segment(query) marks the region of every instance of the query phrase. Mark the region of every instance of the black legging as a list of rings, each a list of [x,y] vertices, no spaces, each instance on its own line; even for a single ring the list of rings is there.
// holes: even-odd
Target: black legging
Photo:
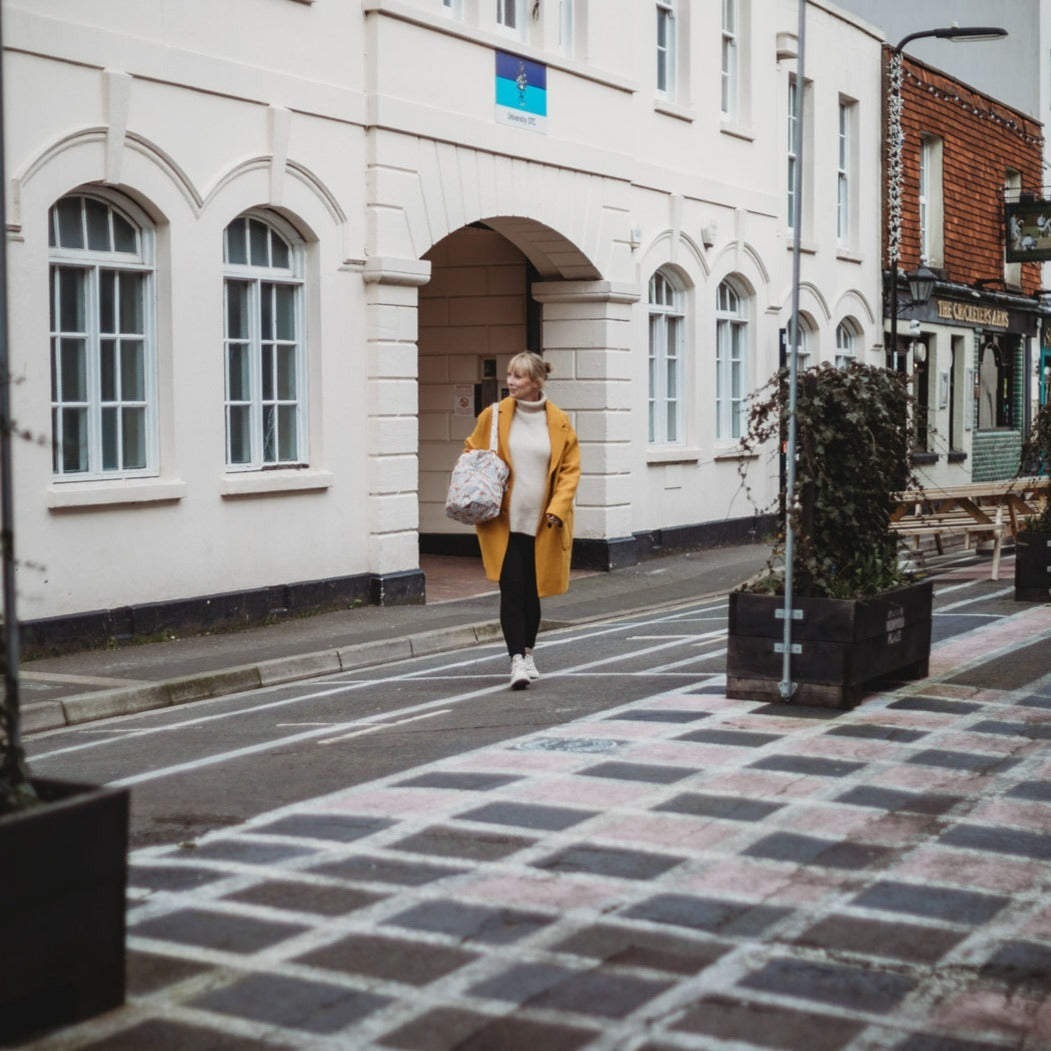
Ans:
[[[523,654],[526,648],[532,649],[535,643],[541,617],[541,608],[537,590],[535,563],[535,537],[519,533],[510,533],[508,544],[499,580],[500,594],[500,621],[509,655]]]

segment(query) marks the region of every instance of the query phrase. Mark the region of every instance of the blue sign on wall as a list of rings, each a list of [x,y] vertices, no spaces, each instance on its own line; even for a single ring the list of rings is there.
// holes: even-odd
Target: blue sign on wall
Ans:
[[[496,118],[498,122],[541,133],[546,133],[547,98],[546,93],[546,66],[503,52],[496,52]]]

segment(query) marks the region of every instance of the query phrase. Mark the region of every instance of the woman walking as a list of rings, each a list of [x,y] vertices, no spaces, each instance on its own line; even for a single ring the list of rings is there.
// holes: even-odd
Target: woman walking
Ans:
[[[523,351],[510,359],[507,376],[509,396],[498,403],[498,453],[511,468],[500,516],[476,527],[487,579],[500,581],[500,623],[511,661],[510,687],[518,691],[539,677],[533,653],[541,617],[540,598],[563,593],[568,589],[573,529],[573,501],[580,474],[579,445],[567,415],[547,399],[543,389],[551,365],[537,354]],[[488,448],[492,405],[480,413],[474,431],[466,440],[465,450]]]

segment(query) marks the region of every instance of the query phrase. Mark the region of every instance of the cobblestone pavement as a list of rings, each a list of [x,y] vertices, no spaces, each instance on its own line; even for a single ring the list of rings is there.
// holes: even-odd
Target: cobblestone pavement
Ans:
[[[1009,690],[964,682],[969,660],[1051,644],[1051,606],[1043,605],[936,644],[930,678],[869,697],[852,712],[836,712],[727,700],[719,676],[550,729],[282,809],[188,845],[146,848],[132,854],[128,1006],[30,1045],[41,1051],[261,1051],[265,1048],[544,1051],[778,1048],[788,1051],[981,1051],[1051,1048],[1051,675]],[[556,677],[533,686],[539,704],[546,689],[572,687]]]

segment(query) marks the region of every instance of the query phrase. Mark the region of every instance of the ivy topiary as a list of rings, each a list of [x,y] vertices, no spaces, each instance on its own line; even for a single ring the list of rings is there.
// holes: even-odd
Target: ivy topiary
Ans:
[[[796,595],[854,598],[887,590],[906,582],[898,561],[898,541],[889,524],[898,493],[919,483],[911,466],[912,436],[910,418],[912,399],[905,376],[886,369],[854,362],[843,368],[824,363],[798,373],[796,415],[796,480],[791,502],[793,537],[793,590]],[[751,398],[747,431],[742,443],[748,453],[782,446],[786,439],[789,398],[788,369],[781,369]],[[768,512],[777,512],[780,525],[774,552],[783,558],[786,543],[782,495]],[[752,585],[758,590],[777,590],[781,575],[771,567],[768,576]]]

